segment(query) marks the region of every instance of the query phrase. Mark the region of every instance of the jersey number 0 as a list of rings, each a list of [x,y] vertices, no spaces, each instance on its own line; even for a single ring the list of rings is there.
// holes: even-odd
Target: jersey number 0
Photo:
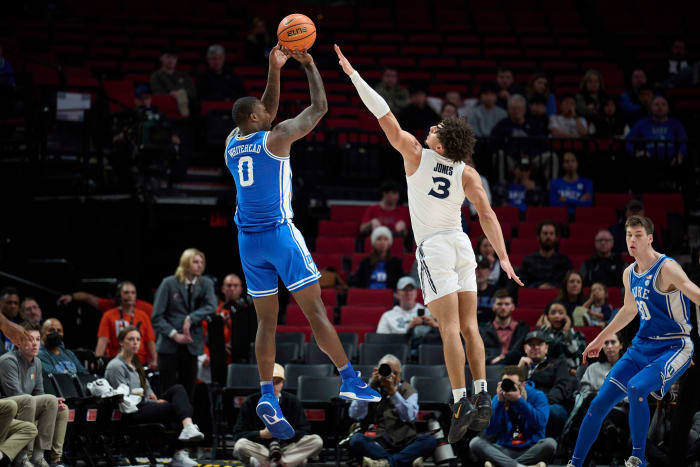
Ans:
[[[446,199],[449,195],[449,190],[451,183],[449,179],[442,177],[433,177],[433,181],[434,185],[428,194],[435,197],[439,199]]]
[[[238,171],[240,183],[241,187],[246,187],[251,185],[254,183],[253,168],[253,161],[252,157],[248,156],[244,156],[239,159],[238,164]],[[244,170],[244,165],[247,166]]]

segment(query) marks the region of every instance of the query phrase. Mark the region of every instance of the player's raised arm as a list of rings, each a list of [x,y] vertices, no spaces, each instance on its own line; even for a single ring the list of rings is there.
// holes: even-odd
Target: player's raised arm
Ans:
[[[468,200],[475,206],[484,233],[492,245],[499,259],[501,268],[506,274],[511,279],[521,286],[524,284],[515,273],[511,264],[506,250],[505,243],[500,224],[495,213],[491,207],[480,177],[476,170],[467,165],[464,169],[462,177],[463,188]]]
[[[341,66],[344,72],[350,77],[352,82],[356,88],[361,99],[367,108],[374,114],[392,146],[400,152],[404,159],[417,167],[421,156],[422,146],[414,136],[407,132],[402,130],[398,122],[383,98],[362,79],[357,71],[353,69],[349,62],[342,53],[339,47],[335,44],[334,48],[336,52]]]
[[[261,101],[271,117],[271,121],[274,121],[279,107],[280,87],[280,70],[288,59],[288,55],[283,52],[278,43],[270,52],[269,57],[269,64],[267,85],[263,94]]]

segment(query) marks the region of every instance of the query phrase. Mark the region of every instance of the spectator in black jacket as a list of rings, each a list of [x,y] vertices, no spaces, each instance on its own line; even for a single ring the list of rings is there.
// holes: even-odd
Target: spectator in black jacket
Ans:
[[[558,288],[564,278],[565,273],[573,267],[571,261],[567,256],[556,251],[558,244],[558,226],[552,221],[543,221],[538,225],[537,233],[540,249],[524,258],[520,269],[518,273],[526,287],[545,288]]]
[[[485,346],[487,364],[500,364],[510,365],[517,364],[523,355],[522,350],[525,336],[529,333],[529,326],[524,322],[515,320],[511,317],[515,307],[512,296],[507,289],[499,289],[494,293],[493,310],[496,319],[480,326],[480,333]]]
[[[242,81],[227,68],[224,66],[226,57],[224,47],[219,44],[212,44],[207,51],[206,58],[208,69],[196,78],[199,99],[203,101],[210,100],[233,100],[246,94]]]
[[[358,269],[350,279],[350,285],[354,287],[377,289],[380,288],[388,288],[395,289],[398,280],[403,274],[403,269],[402,260],[391,256],[391,248],[393,241],[393,237],[388,227],[380,226],[373,230],[370,238],[372,246],[372,251],[369,256],[363,259],[360,263]]]
[[[282,391],[285,379],[284,370],[282,366],[276,363],[274,368],[273,379],[275,393],[280,400],[280,406],[287,419],[295,429],[294,435],[291,439],[283,441],[275,439],[256,414],[256,404],[262,394],[259,392],[248,397],[243,403],[233,430],[234,454],[245,464],[253,467],[275,463],[289,467],[305,464],[309,458],[320,452],[323,442],[320,436],[311,433],[311,427],[305,415],[302,404],[294,395]]]
[[[613,252],[614,240],[613,236],[609,230],[605,229],[601,229],[595,236],[595,254],[584,262],[581,267],[580,272],[583,279],[584,286],[590,286],[596,282],[602,283],[609,287],[612,286],[622,286],[622,275],[625,265],[618,253]]]
[[[570,411],[573,406],[574,392],[577,388],[578,382],[576,378],[570,374],[568,363],[562,358],[550,359],[547,354],[549,349],[546,334],[540,330],[535,330],[527,334],[524,347],[526,356],[522,357],[518,365],[526,370],[529,379],[535,384],[535,388],[544,392],[550,405],[550,415],[547,427],[548,436],[556,437],[562,432]]]

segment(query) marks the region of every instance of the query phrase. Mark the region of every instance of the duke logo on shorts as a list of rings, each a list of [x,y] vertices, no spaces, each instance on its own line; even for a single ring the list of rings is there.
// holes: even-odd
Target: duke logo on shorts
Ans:
[[[249,293],[254,299],[276,294],[279,274],[289,291],[295,292],[317,281],[320,274],[309,252],[302,235],[292,223],[293,213],[291,205],[292,195],[292,176],[289,157],[280,157],[273,154],[266,147],[269,131],[261,131],[238,137],[236,131],[227,143],[225,155],[226,164],[234,179],[237,191],[235,221],[238,227],[239,250]]]

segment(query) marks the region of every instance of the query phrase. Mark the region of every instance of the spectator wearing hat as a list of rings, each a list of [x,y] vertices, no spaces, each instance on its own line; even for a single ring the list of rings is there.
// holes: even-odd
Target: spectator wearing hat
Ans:
[[[246,91],[240,78],[232,73],[225,65],[226,57],[226,52],[223,46],[219,44],[214,44],[208,47],[206,55],[207,69],[197,77],[197,93],[198,97],[201,101],[212,100],[234,100],[239,97],[246,95]]]
[[[380,226],[372,230],[371,238],[372,250],[369,256],[363,259],[360,263],[357,271],[350,278],[350,285],[354,287],[375,289],[386,288],[395,288],[398,280],[403,274],[403,270],[402,259],[391,256],[391,247],[393,242],[393,238],[390,229],[384,226]]]
[[[289,467],[306,464],[309,458],[319,453],[323,446],[323,442],[320,436],[311,433],[311,427],[306,417],[302,404],[294,395],[283,390],[285,379],[284,367],[275,362],[273,374],[274,393],[279,399],[280,406],[287,419],[295,429],[293,438],[283,441],[275,440],[256,413],[256,406],[261,394],[260,392],[247,397],[242,405],[233,431],[234,453],[245,465],[255,467],[262,465],[270,465],[274,463]]]
[[[596,233],[594,240],[595,254],[583,262],[580,271],[584,286],[590,286],[594,283],[598,282],[610,286],[622,287],[622,274],[625,266],[619,254],[613,251],[614,245],[614,238],[611,232],[606,229],[602,229]]]
[[[572,268],[570,258],[556,251],[558,244],[558,227],[553,221],[543,221],[538,225],[537,232],[538,241],[540,245],[539,250],[527,256],[523,260],[522,265],[518,273],[526,287],[547,288],[558,288],[563,280],[566,272]]]
[[[486,353],[486,364],[514,365],[518,363],[523,355],[522,350],[525,337],[529,331],[527,323],[513,319],[512,314],[515,308],[512,295],[507,289],[503,288],[495,291],[492,309],[495,316],[492,322],[488,322],[480,325],[479,331],[483,341]]]
[[[620,254],[627,253],[626,238],[626,232],[625,223],[628,218],[633,215],[644,216],[644,207],[642,202],[636,199],[633,199],[628,202],[625,208],[625,213],[624,217],[619,219],[617,223],[609,227],[609,230],[613,237],[613,252]],[[659,241],[656,237],[654,241]]]
[[[402,129],[414,135],[421,141],[425,135],[416,134],[433,125],[439,120],[438,114],[427,105],[427,94],[425,88],[421,85],[414,85],[410,91],[409,103],[398,115],[398,120]]]
[[[486,82],[481,84],[479,95],[479,104],[467,112],[467,120],[474,131],[477,137],[488,138],[492,130],[498,122],[506,118],[508,114],[504,109],[496,105],[498,87],[495,82]]]
[[[180,114],[185,117],[189,116],[194,102],[197,96],[196,89],[194,83],[188,74],[182,71],[176,70],[178,58],[177,54],[171,50],[165,50],[160,57],[161,68],[151,74],[150,83],[152,93],[160,95],[167,94],[173,96],[177,101]]]
[[[398,304],[383,314],[380,319],[377,328],[377,333],[392,334],[406,334],[410,333],[417,337],[421,337],[425,335],[433,329],[438,329],[437,323],[425,306],[417,303],[417,283],[411,276],[404,276],[398,280],[395,294]]]
[[[408,235],[410,227],[410,217],[409,210],[403,206],[398,206],[400,196],[399,191],[400,187],[397,183],[391,180],[384,181],[380,187],[381,195],[381,201],[377,204],[368,206],[363,215],[359,229],[361,234],[367,234],[371,232],[376,228],[380,226],[385,226],[389,228],[394,235],[404,237]]]
[[[490,269],[491,266],[488,258],[480,254],[475,256],[476,262],[476,267],[477,303],[477,319],[479,323],[485,323],[493,320],[493,297],[498,285],[489,283]]]
[[[562,432],[570,410],[573,406],[574,392],[577,388],[578,382],[576,378],[570,374],[568,363],[562,358],[549,358],[548,354],[549,348],[547,334],[540,329],[529,332],[526,336],[524,347],[525,354],[517,365],[525,370],[527,379],[534,383],[535,388],[545,393],[550,406],[550,416],[547,425],[547,434],[557,436]]]

